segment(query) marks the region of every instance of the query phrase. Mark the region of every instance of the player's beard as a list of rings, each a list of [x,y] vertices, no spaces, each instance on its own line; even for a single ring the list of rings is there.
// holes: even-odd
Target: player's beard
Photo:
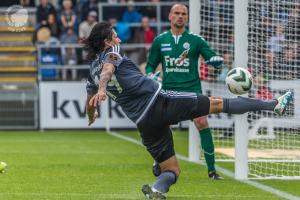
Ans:
[[[184,20],[177,20],[179,21],[175,20],[173,24],[175,28],[179,29],[183,29],[181,28],[185,27],[185,25]]]
[[[174,27],[178,29],[182,29],[185,25],[184,23],[182,24],[180,24],[174,23]]]

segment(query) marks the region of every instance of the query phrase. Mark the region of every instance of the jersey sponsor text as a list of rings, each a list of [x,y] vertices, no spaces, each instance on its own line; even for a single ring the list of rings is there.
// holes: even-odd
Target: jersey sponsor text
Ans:
[[[175,58],[168,56],[164,56],[165,64],[167,67],[170,66],[176,66],[180,67],[181,66],[188,67],[190,65],[190,61],[189,58],[184,59],[180,58]]]
[[[168,68],[167,66],[166,71],[167,73],[172,72],[187,73],[189,73],[189,69],[187,68],[177,68],[179,67],[173,68]]]

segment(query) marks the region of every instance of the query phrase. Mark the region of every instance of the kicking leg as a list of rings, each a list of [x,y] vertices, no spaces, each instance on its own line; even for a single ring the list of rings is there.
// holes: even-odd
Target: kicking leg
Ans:
[[[293,97],[293,93],[289,91],[283,95],[276,99],[272,100],[263,100],[250,98],[240,97],[230,99],[217,97],[211,97],[210,100],[210,113],[219,113],[221,112],[235,114],[242,114],[251,111],[255,111],[266,110],[273,111],[278,114],[281,115],[285,112],[286,109]]]

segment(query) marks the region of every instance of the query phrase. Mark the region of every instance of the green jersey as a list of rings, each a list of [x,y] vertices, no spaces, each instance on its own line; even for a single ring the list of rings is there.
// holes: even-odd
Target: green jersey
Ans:
[[[182,35],[177,36],[172,34],[170,30],[157,36],[153,42],[148,59],[146,67],[146,73],[154,72],[160,62],[162,64],[163,74],[163,79],[162,81],[163,89],[168,90],[202,93],[198,69],[198,62],[200,54],[205,60],[209,60],[212,57],[217,55],[208,45],[207,43],[201,36],[185,30]]]

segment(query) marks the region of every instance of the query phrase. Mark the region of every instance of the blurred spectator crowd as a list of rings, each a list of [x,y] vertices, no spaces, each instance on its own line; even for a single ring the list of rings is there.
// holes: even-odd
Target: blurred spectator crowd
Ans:
[[[110,21],[114,26],[123,44],[143,44],[137,47],[127,49],[126,54],[141,66],[145,63],[149,48],[156,35],[169,28],[168,17],[170,6],[161,6],[161,13],[158,17],[155,2],[174,2],[169,0],[151,0],[147,1],[137,0],[40,0],[38,5],[34,5],[35,0],[19,0],[23,6],[37,6],[36,17],[37,21],[36,30],[33,40],[38,44],[78,44],[81,38],[87,38],[94,25],[100,17],[104,20]],[[255,86],[259,88],[258,96],[265,98],[271,97],[267,87],[269,80],[283,79],[288,80],[300,78],[300,44],[300,4],[293,0],[263,2],[256,0],[251,0],[248,8],[249,16],[248,22],[249,26],[248,41],[248,67],[255,78]],[[202,80],[211,81],[224,81],[227,73],[233,65],[234,37],[234,0],[201,0],[200,35],[208,41],[209,45],[224,57],[226,67],[217,70],[201,63],[200,74]],[[67,65],[86,64],[85,53],[79,48],[65,48],[62,52],[57,49],[49,49],[43,52],[45,59],[41,63],[55,63]],[[165,26],[158,30],[156,26],[158,21],[165,22]],[[144,6],[137,6],[139,2],[153,4]],[[98,3],[105,3],[101,10],[99,10]],[[188,3],[188,0],[182,0],[182,2]]]
[[[86,52],[81,48],[77,48],[75,44],[79,44],[82,39],[88,37],[92,28],[97,22],[100,17],[104,20],[111,22],[123,44],[142,44],[135,48],[126,49],[126,54],[133,60],[140,65],[146,63],[147,54],[150,46],[156,35],[160,32],[168,28],[167,26],[159,30],[157,28],[157,21],[168,22],[168,15],[170,6],[161,6],[161,16],[157,16],[157,12],[156,3],[161,2],[167,2],[172,3],[172,1],[166,0],[152,0],[148,1],[136,0],[49,0],[39,0],[39,5],[34,5],[34,1],[30,0],[20,0],[21,5],[31,7],[36,6],[36,31],[33,36],[33,41],[35,44],[56,45],[67,44],[65,48],[43,48],[41,52],[40,64],[71,65],[83,65],[89,63],[86,59]],[[53,77],[56,70],[43,70],[43,77]],[[135,5],[140,2],[150,4],[148,5]],[[102,9],[99,10],[98,3],[103,3]],[[79,78],[87,76],[84,71]],[[180,2],[188,2],[187,0],[183,0]]]
[[[262,5],[260,10],[254,9],[254,3],[249,10],[250,14],[249,23],[250,21],[249,38],[249,51],[251,56],[249,56],[249,67],[255,78],[254,82],[257,89],[255,96],[264,99],[273,99],[273,92],[269,87],[269,80],[293,80],[300,79],[300,48],[299,44],[300,38],[300,4],[290,0],[286,0],[275,4],[275,2]],[[257,24],[257,18],[261,19]]]

